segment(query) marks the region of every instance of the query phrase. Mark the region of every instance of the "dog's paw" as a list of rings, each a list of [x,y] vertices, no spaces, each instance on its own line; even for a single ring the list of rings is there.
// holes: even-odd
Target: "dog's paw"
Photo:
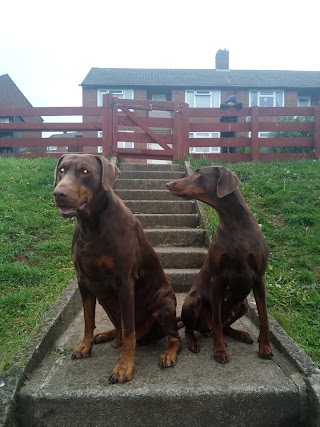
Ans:
[[[89,344],[81,343],[78,347],[77,346],[71,356],[72,361],[74,359],[76,359],[87,358],[91,356],[93,341]]]
[[[167,351],[164,351],[160,356],[159,366],[162,368],[166,368],[173,367],[176,363],[177,359],[177,355],[176,351],[175,353]]]
[[[124,363],[120,361],[119,361],[113,370],[111,375],[109,378],[109,383],[112,384],[118,383],[123,384],[133,379],[134,368],[134,364],[130,363]]]
[[[221,364],[225,364],[229,362],[229,357],[227,351],[223,350],[215,350],[213,356],[216,362],[220,363]]]
[[[200,346],[199,341],[196,337],[192,336],[193,337],[186,335],[187,343],[187,347],[191,352],[195,353],[199,353],[200,351]]]
[[[263,346],[259,346],[258,357],[264,359],[269,359],[269,360],[273,358],[273,354],[271,346],[268,344],[267,344]]]
[[[200,347],[199,342],[195,342],[191,343],[188,343],[188,346],[187,346],[190,351],[194,353],[199,353],[200,351]]]

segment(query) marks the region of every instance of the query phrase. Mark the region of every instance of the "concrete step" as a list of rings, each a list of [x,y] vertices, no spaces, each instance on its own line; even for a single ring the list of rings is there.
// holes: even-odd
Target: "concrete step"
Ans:
[[[120,174],[121,179],[161,179],[172,180],[182,178],[186,176],[186,173],[183,171],[159,171],[141,170],[135,171],[137,170],[133,170],[131,171],[121,171],[121,176]]]
[[[139,170],[148,171],[185,171],[184,165],[182,164],[175,163],[163,164],[156,164],[136,163],[120,163],[117,165],[121,172],[124,171],[135,171]]]
[[[164,268],[165,273],[169,282],[173,288],[175,292],[179,293],[183,292],[188,293],[199,271],[200,267],[198,268]]]
[[[114,192],[123,200],[168,200],[175,201],[179,200],[177,197],[167,190],[137,190],[133,189],[129,190],[125,189],[118,189]]]
[[[183,269],[188,268],[196,268],[200,269],[207,253],[207,249],[203,247],[187,247],[165,246],[157,246],[154,248],[157,254],[164,269],[167,268]]]
[[[166,183],[170,180],[166,179],[117,179],[113,185],[113,189],[116,191],[120,189],[124,189],[129,190],[127,189],[144,190],[167,190],[166,185]]]
[[[144,228],[144,229],[151,228],[171,228],[171,227],[175,228],[182,227],[182,228],[189,227],[198,227],[200,219],[198,214],[154,214],[136,213],[135,215],[139,220]]]
[[[200,336],[201,352],[196,354],[188,351],[184,335],[184,328],[180,330],[182,349],[175,367],[161,370],[158,365],[159,355],[167,345],[166,339],[145,346],[137,345],[135,375],[132,381],[122,385],[110,385],[108,379],[120,353],[120,349],[113,349],[109,343],[94,345],[90,359],[71,360],[72,349],[79,343],[83,333],[83,317],[82,310],[54,343],[51,350],[25,382],[18,395],[16,404],[17,424],[21,427],[39,426],[54,427],[59,426],[104,427],[108,426],[145,427],[155,426],[172,427],[194,426],[199,427],[261,427],[280,426],[295,427],[313,424],[306,424],[308,398],[302,376],[292,363],[285,350],[279,352],[273,340],[274,360],[262,360],[257,357],[257,345],[258,331],[255,323],[245,316],[237,323],[237,327],[249,332],[254,340],[254,344],[249,345],[225,338],[230,355],[230,362],[225,365],[217,364],[212,357],[212,338]],[[96,325],[99,331],[112,327],[110,322],[98,304]],[[177,314],[179,314],[186,294],[177,294]]]
[[[196,213],[196,206],[194,201],[183,201],[179,200],[175,201],[170,200],[163,200],[159,201],[153,200],[124,200],[126,206],[134,213],[153,213],[157,214],[161,213],[166,214],[192,214]]]
[[[175,228],[166,229],[162,229],[157,228],[153,229],[146,229],[145,232],[149,240],[153,246],[205,246],[205,232],[203,229],[181,228],[173,229]]]

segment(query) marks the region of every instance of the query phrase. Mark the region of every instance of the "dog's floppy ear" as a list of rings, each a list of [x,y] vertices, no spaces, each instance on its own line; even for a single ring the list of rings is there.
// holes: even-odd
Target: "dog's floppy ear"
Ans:
[[[54,188],[55,188],[57,184],[58,174],[57,175],[58,168],[62,161],[65,156],[66,155],[62,155],[59,159],[56,167],[54,173]]]
[[[96,157],[101,164],[102,170],[102,175],[101,180],[102,186],[105,191],[107,191],[115,181],[120,174],[120,170],[103,156],[96,156]]]
[[[220,176],[218,177],[217,186],[217,197],[222,198],[236,190],[240,182],[239,178],[231,171],[223,166],[218,167]]]

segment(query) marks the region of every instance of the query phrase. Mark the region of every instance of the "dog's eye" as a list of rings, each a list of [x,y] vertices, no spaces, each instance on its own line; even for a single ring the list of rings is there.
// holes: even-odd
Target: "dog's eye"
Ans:
[[[86,175],[90,172],[86,169],[83,169],[82,172],[82,173]]]
[[[65,168],[63,167],[62,166],[59,170],[59,172],[64,173],[65,172]]]

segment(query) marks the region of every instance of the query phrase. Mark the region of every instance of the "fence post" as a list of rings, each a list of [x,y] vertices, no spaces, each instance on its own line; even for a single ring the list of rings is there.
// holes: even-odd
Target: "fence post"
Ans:
[[[118,156],[118,98],[116,97],[112,97],[111,104],[111,116],[112,118],[110,130],[111,130],[111,142],[113,155],[116,157]]]
[[[182,119],[183,133],[182,137],[183,139],[183,146],[184,148],[183,153],[183,159],[184,159],[188,156],[189,156],[189,111],[189,104],[184,102],[183,107],[183,121]]]
[[[258,107],[251,107],[251,160],[254,161],[259,161],[260,148],[259,147],[259,124]]]
[[[180,106],[178,102],[174,102],[173,109],[174,107],[173,114],[173,160],[181,160],[182,142],[183,142],[181,136],[181,128],[180,123],[182,115],[181,113]]]
[[[320,106],[314,106],[314,131],[313,135],[314,151],[314,155],[316,159],[320,160]]]
[[[103,154],[106,156],[111,156],[112,154],[112,141],[111,137],[112,121],[112,109],[111,104],[112,94],[107,93],[103,97],[103,104],[102,127],[102,138]]]

